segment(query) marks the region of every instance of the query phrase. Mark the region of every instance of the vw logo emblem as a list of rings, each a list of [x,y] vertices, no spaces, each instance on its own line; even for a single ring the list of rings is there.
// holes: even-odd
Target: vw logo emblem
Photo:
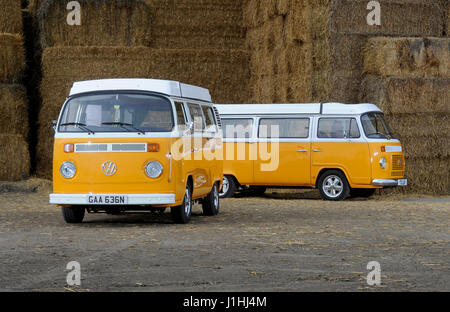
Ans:
[[[108,176],[113,176],[117,171],[117,167],[115,163],[111,161],[106,161],[108,162],[103,163],[102,168],[103,173]]]

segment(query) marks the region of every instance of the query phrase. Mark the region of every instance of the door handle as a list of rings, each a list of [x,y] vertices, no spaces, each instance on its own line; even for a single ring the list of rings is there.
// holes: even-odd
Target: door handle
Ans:
[[[314,149],[313,152],[322,152],[322,150],[316,149]]]
[[[297,152],[303,152],[307,153],[309,151],[307,150],[297,150]]]

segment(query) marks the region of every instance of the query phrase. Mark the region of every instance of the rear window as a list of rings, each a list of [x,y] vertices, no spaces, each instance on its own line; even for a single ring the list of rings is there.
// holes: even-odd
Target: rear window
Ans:
[[[360,132],[355,118],[319,118],[318,134],[318,138],[338,138],[336,139],[345,138],[360,138]]]
[[[309,138],[309,132],[310,118],[283,118],[279,119],[271,118],[261,118],[259,126],[259,138],[277,138],[275,137],[283,138]],[[278,129],[278,133],[276,133],[276,129]]]

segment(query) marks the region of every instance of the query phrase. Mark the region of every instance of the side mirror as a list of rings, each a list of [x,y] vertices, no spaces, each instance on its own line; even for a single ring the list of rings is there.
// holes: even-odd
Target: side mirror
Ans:
[[[56,132],[57,122],[56,120],[52,120],[51,123],[52,128],[54,132]]]

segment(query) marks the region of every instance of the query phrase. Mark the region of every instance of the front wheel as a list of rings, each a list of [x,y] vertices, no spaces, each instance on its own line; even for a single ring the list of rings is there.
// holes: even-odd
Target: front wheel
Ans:
[[[320,192],[323,199],[333,201],[338,201],[345,200],[349,196],[350,188],[347,180],[345,176],[341,171],[334,170],[330,170],[322,174],[318,182],[318,187]]]
[[[236,192],[237,184],[235,181],[234,177],[226,175],[224,176],[223,177],[223,184],[222,189],[219,193],[220,198],[228,198],[232,197],[235,193]]]
[[[202,202],[202,206],[204,215],[211,216],[217,215],[219,212],[219,196],[218,183],[215,183],[211,191],[208,195]]]
[[[193,205],[191,187],[189,183],[186,187],[184,198],[182,205],[174,207],[171,208],[171,212],[172,218],[175,223],[184,224],[188,223],[190,220],[192,212],[192,207]]]
[[[77,223],[82,223],[85,213],[85,208],[83,207],[62,207],[62,212],[65,222],[68,223],[72,224]]]

